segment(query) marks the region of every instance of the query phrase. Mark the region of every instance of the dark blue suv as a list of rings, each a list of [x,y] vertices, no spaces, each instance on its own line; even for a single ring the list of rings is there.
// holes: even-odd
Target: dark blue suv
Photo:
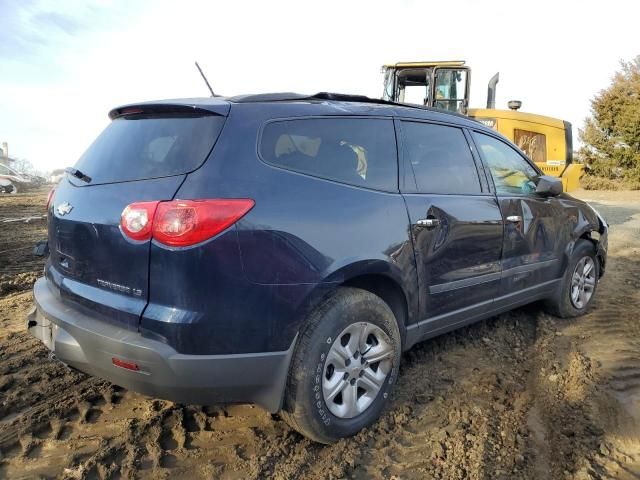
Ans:
[[[492,130],[463,116],[358,97],[330,94],[313,95],[275,94],[222,98],[170,100],[124,106],[110,111],[111,123],[67,174],[48,202],[49,254],[44,276],[34,286],[35,307],[27,319],[29,330],[68,365],[147,395],[188,403],[252,402],[283,416],[293,427],[314,440],[327,443],[351,435],[378,419],[396,380],[401,353],[422,340],[536,300],[544,300],[559,316],[578,316],[588,308],[605,267],[608,225],[590,206],[563,193],[558,179],[546,177],[513,144]]]

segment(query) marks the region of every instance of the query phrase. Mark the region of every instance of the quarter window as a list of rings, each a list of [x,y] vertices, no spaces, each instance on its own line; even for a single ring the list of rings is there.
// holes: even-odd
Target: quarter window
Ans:
[[[397,161],[395,135],[392,121],[384,119],[362,119],[323,118],[319,119],[299,119],[273,122],[266,125],[262,136],[260,148],[262,158],[267,162],[279,167],[314,176],[363,187],[387,191],[397,191]]]
[[[530,194],[536,191],[536,185],[535,181],[538,175],[537,171],[515,150],[503,142],[485,134],[474,132],[474,138],[488,165],[498,194]]]
[[[418,190],[422,193],[451,194],[477,194],[481,192],[479,178],[469,146],[463,133],[459,128],[433,124],[402,121],[405,153],[410,163],[414,173]]]

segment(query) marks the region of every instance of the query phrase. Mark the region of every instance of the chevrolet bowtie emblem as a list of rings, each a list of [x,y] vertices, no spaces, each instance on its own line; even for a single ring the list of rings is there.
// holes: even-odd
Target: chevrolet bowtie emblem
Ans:
[[[73,208],[73,206],[67,202],[65,202],[57,206],[57,213],[61,216],[63,216],[71,212]]]

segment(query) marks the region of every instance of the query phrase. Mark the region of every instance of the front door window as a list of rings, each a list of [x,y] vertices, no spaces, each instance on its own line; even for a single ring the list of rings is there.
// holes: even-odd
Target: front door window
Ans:
[[[517,195],[525,195],[532,194],[536,189],[536,180],[538,173],[518,152],[503,142],[488,135],[474,132],[473,135],[478,147],[481,151],[488,165],[498,194]]]

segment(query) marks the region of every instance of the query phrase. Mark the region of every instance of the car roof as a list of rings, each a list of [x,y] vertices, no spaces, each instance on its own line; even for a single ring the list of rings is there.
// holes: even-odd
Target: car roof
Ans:
[[[372,98],[365,96],[326,92],[321,92],[311,95],[288,92],[253,94],[227,97],[207,97],[159,100],[128,104],[112,109],[108,116],[113,119],[136,107],[151,108],[177,107],[183,109],[205,110],[221,115],[227,116],[232,105],[251,105],[255,107],[266,104],[276,106],[279,114],[287,110],[287,106],[291,106],[292,116],[303,115],[336,115],[385,116],[423,119],[463,125],[484,130],[490,130],[479,122],[464,115],[435,108],[409,104],[398,103],[385,100]]]

